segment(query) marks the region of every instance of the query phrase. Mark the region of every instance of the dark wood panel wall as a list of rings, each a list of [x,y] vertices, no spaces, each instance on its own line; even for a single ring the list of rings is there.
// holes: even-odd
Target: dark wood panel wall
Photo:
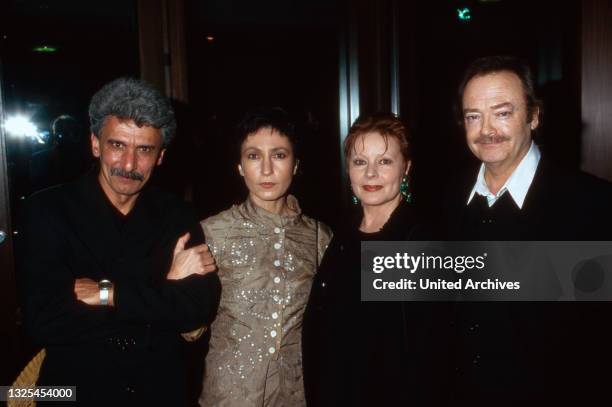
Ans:
[[[185,7],[184,0],[166,0],[167,5],[166,9],[168,17],[168,28],[167,32],[170,61],[170,70],[171,92],[169,96],[178,101],[185,103],[188,101],[187,60],[185,38]]]
[[[583,126],[582,139],[582,169],[597,176],[612,181],[612,0],[583,0],[582,5],[582,122]]]
[[[151,82],[161,90],[165,91],[166,87],[164,53],[164,23],[163,0],[137,0],[137,7],[140,62],[140,71],[141,79]]]
[[[391,111],[391,73],[393,37],[392,25],[393,21],[391,13],[394,1],[390,0],[376,1],[361,0],[354,2],[357,31],[356,30],[358,49],[359,81],[360,95],[360,109],[362,114],[369,114],[379,111]]]
[[[187,68],[185,42],[185,13],[184,0],[137,0],[138,14],[140,63],[141,78],[154,84],[169,97],[180,102],[187,102]]]

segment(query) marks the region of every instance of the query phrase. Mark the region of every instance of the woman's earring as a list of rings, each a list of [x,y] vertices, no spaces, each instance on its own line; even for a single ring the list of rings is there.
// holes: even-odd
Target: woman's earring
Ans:
[[[359,200],[355,194],[354,193],[352,189],[353,188],[349,186],[351,193],[351,200],[353,205],[357,205],[359,204]]]
[[[411,203],[412,201],[412,194],[409,190],[409,183],[407,177],[408,176],[404,176],[400,185],[400,192],[406,202]]]

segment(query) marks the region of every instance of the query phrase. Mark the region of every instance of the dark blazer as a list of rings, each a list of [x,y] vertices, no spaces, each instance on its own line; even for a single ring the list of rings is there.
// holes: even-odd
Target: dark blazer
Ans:
[[[612,366],[612,308],[609,303],[582,303],[539,302],[535,303],[457,303],[456,315],[454,384],[451,388],[453,405],[520,405],[576,405],[595,400],[601,405],[612,403],[604,377],[599,372]],[[612,187],[608,183],[586,174],[567,171],[555,166],[542,156],[522,209],[518,208],[507,192],[491,208],[477,195],[466,205],[474,180],[459,199],[451,234],[452,240],[612,240]]]
[[[203,234],[193,211],[180,200],[153,187],[147,186],[142,190],[132,211],[125,217],[119,214],[106,197],[99,184],[96,172],[92,173],[74,183],[52,188],[33,195],[26,203],[17,246],[18,275],[25,327],[33,341],[46,348],[47,354],[40,373],[38,385],[77,385],[77,402],[82,405],[117,405],[127,403],[135,405],[183,405],[185,401],[185,384],[181,334],[212,321],[219,300],[220,284],[216,274],[194,275],[182,280],[168,281],[165,277],[169,269],[176,240],[188,230],[191,234],[190,244],[203,243]],[[114,282],[114,307],[89,305],[76,300],[73,288],[75,279],[86,277],[98,281],[105,278]]]
[[[439,323],[445,325],[449,317],[439,317],[444,308],[434,304],[391,302],[360,302],[360,260],[361,240],[419,240],[422,233],[417,226],[413,208],[404,202],[393,213],[380,232],[369,234],[358,232],[359,222],[353,222],[337,231],[325,254],[313,284],[303,321],[303,363],[306,398],[308,406],[402,406],[437,405],[434,399],[444,393],[440,391],[428,391],[437,385],[446,382],[445,371],[437,368],[440,360],[447,361],[444,349],[447,339],[432,328]]]
[[[489,211],[479,208],[477,193],[468,206],[466,203],[475,181],[475,177],[470,177],[461,195],[455,199],[455,214],[452,225],[451,238],[467,240],[609,240],[612,236],[612,218],[610,208],[612,201],[612,188],[609,183],[585,173],[565,170],[550,162],[544,154],[539,163],[522,208],[510,216],[496,219],[493,213],[497,203]],[[487,221],[483,229],[483,220]]]

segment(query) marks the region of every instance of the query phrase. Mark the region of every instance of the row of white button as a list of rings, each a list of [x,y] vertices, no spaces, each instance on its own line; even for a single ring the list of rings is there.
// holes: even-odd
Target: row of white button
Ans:
[[[270,331],[270,335],[273,339],[274,338],[278,335],[276,330],[272,330]],[[275,250],[280,250],[282,246],[281,244],[277,242],[273,246]],[[274,266],[279,268],[281,264],[280,260],[276,259],[278,260],[274,260]],[[275,347],[271,347],[267,350],[270,354],[274,354],[276,351]],[[280,283],[281,279],[280,277],[276,276],[273,280],[276,284]],[[281,233],[281,229],[277,227],[274,228],[274,232],[275,234],[279,234]],[[273,319],[277,319],[279,315],[277,314],[279,313],[275,312],[271,314]]]

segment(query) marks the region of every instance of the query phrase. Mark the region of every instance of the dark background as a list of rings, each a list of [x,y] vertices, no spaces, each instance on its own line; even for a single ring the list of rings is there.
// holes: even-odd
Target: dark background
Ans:
[[[292,188],[306,213],[335,226],[342,219],[349,204],[342,183],[339,124],[339,37],[346,32],[348,15],[357,24],[362,114],[390,108],[380,101],[387,95],[388,77],[380,74],[388,69],[388,26],[376,19],[377,1],[223,1],[185,0],[185,30],[189,103],[176,103],[179,133],[154,181],[193,201],[203,218],[244,200],[246,191],[236,169],[238,158],[237,147],[230,141],[234,125],[248,108],[266,105],[281,106],[294,115],[303,129],[300,172]],[[399,2],[395,17],[398,24],[401,115],[411,130],[414,149],[413,179],[416,201],[426,216],[437,217],[445,204],[443,196],[455,174],[473,173],[477,165],[466,147],[452,109],[462,71],[472,58],[490,54],[510,54],[526,58],[534,69],[538,93],[544,101],[544,120],[537,138],[543,150],[565,166],[578,169],[581,157],[580,64],[580,1],[557,4],[511,0],[489,1],[441,1]],[[105,83],[119,76],[140,76],[137,2],[133,1],[5,0],[0,7],[0,56],[5,117],[19,112],[30,115],[41,131],[49,131],[52,120],[63,113],[73,117],[82,135],[81,151],[86,151],[89,138],[87,112],[89,97]],[[27,142],[7,136],[6,143],[12,219],[17,219],[21,198],[44,186],[76,178],[83,169],[75,165],[73,173],[63,173],[60,179],[41,179],[35,173],[37,153],[50,149],[50,145]],[[17,336],[1,336],[0,345],[11,356],[1,365],[0,384],[9,384],[35,350],[19,330]],[[45,55],[31,51],[36,45],[56,45],[58,52]],[[471,21],[458,20],[457,8],[471,7]],[[11,321],[12,308],[3,313]]]

